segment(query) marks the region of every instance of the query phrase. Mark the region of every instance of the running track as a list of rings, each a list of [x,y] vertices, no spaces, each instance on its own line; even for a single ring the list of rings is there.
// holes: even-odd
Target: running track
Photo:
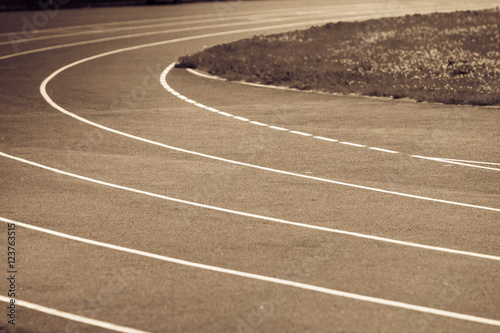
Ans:
[[[345,97],[263,88],[216,80],[169,67],[178,57],[212,45],[258,34],[284,31],[329,21],[362,19],[418,12],[493,7],[499,3],[433,2],[333,2],[317,1],[266,1],[205,3],[174,6],[69,10],[55,13],[32,34],[16,34],[16,49],[9,41],[9,33],[22,31],[24,23],[38,17],[36,12],[2,13],[0,38],[1,97],[0,147],[2,259],[6,262],[7,223],[16,223],[17,289],[17,332],[500,332],[500,255],[498,223],[500,219],[498,109],[434,105],[366,98]],[[7,280],[3,278],[0,301],[9,302]],[[3,314],[0,325],[10,329]]]

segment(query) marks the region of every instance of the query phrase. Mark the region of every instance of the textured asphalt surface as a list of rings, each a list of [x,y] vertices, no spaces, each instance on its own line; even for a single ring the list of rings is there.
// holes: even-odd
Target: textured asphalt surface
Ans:
[[[159,82],[160,73],[177,58],[215,44],[259,34],[308,27],[310,21],[355,19],[438,10],[495,7],[493,2],[337,2],[314,0],[193,3],[176,6],[82,9],[53,12],[45,22],[38,12],[0,13],[0,92],[1,100],[0,123],[0,217],[96,241],[183,260],[361,295],[493,320],[489,324],[412,310],[192,267],[71,240],[20,226],[16,226],[16,299],[92,319],[149,332],[500,332],[500,240],[500,166],[475,162],[500,163],[499,109],[440,105],[267,89],[203,78],[175,68],[165,78],[173,90],[205,106],[265,124],[338,140],[333,142],[253,124],[199,108],[172,95]],[[484,258],[425,249],[279,223],[181,203],[71,177],[13,159],[6,154],[75,174],[141,191],[245,213],[408,242],[493,256]],[[109,332],[109,330],[18,305],[15,328],[7,323],[7,303],[3,303],[0,324],[6,332]],[[123,48],[176,39],[169,43],[120,52],[79,63],[63,71],[48,82],[46,92],[59,107],[98,124],[173,147],[272,169],[265,170],[170,149],[106,131],[66,115],[49,104],[40,93],[40,84],[55,71],[78,60]],[[0,224],[2,270],[7,278],[7,222]],[[463,165],[419,158],[412,155],[474,161]],[[395,192],[471,205],[475,207],[402,196]],[[327,182],[323,179],[394,192],[388,193]],[[18,42],[22,32],[9,39],[8,33],[24,31],[29,41]],[[0,295],[7,296],[8,282],[2,277]],[[305,178],[273,171],[275,169],[316,178]],[[38,23],[36,34],[25,22]],[[390,154],[372,147],[396,151]],[[339,143],[352,142],[366,147]]]

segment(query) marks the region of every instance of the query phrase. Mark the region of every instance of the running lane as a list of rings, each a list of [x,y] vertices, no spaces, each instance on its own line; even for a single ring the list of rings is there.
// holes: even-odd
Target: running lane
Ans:
[[[357,19],[473,6],[464,2],[422,3],[332,3],[328,1],[299,2],[254,1],[168,6],[60,11],[39,31],[20,44],[17,56],[11,44],[0,45],[2,98],[1,126],[2,232],[6,237],[8,219],[45,229],[17,225],[18,299],[39,306],[31,309],[18,305],[16,327],[35,332],[79,332],[118,331],[178,332],[235,331],[296,332],[319,331],[497,332],[500,318],[496,283],[499,275],[498,218],[500,210],[497,171],[418,159],[411,155],[493,162],[498,155],[497,109],[449,107],[278,91],[204,79],[182,70],[173,70],[165,77],[172,89],[192,100],[240,118],[208,111],[173,95],[158,81],[164,69],[179,57],[211,45],[263,33],[285,31],[325,20]],[[35,12],[7,13],[2,33],[22,31],[23,16],[31,19]],[[398,151],[394,154],[368,148],[372,147]],[[338,140],[329,142],[299,133]],[[72,63],[76,63],[54,76],[49,75]],[[2,296],[9,288],[3,278]],[[69,317],[47,308],[82,317]],[[122,133],[110,132],[96,123]],[[289,129],[283,131],[260,124]],[[493,7],[485,2],[474,6]]]

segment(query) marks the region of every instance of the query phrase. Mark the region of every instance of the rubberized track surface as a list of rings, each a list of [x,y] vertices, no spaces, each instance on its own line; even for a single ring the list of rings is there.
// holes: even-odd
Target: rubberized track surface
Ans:
[[[1,218],[2,260],[7,264],[7,223],[16,223],[17,306],[17,332],[458,332],[500,332],[500,272],[499,109],[435,105],[357,97],[344,97],[255,87],[201,77],[181,69],[164,70],[181,55],[198,51],[204,47],[257,34],[290,30],[328,21],[361,19],[418,12],[493,7],[493,2],[399,3],[307,1],[252,1],[204,3],[173,6],[69,10],[55,13],[44,23],[36,12],[1,13],[0,75],[2,104],[0,127]],[[22,31],[27,20],[39,24],[37,34],[16,34],[14,46],[7,33]],[[8,281],[2,277],[0,300],[7,303]],[[8,326],[6,314],[1,316],[1,325]]]

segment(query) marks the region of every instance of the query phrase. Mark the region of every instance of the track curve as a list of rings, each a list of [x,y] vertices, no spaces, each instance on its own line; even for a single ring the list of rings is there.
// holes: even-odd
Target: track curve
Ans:
[[[437,197],[456,202],[475,202],[486,207],[498,207],[497,176],[487,171],[405,157],[352,151],[349,146],[332,148],[327,142],[312,143],[298,138],[286,138],[256,126],[250,129],[211,113],[201,114],[194,107],[168,94],[158,82],[162,70],[180,55],[214,44],[264,32],[276,32],[328,19],[352,18],[469,7],[466,3],[415,4],[369,3],[331,5],[323,0],[307,6],[297,1],[286,10],[279,1],[261,2],[239,2],[224,9],[208,4],[123,10],[102,9],[60,12],[47,26],[15,45],[4,42],[0,46],[4,107],[1,114],[2,230],[13,220],[28,223],[18,224],[19,278],[19,300],[40,305],[18,309],[20,327],[32,332],[75,331],[97,332],[105,326],[114,331],[140,330],[152,332],[203,331],[409,331],[436,330],[444,332],[498,331],[498,292],[494,283],[500,267],[485,257],[464,257],[391,244],[379,245],[367,240],[278,225],[253,223],[250,216],[231,217],[222,212],[146,198],[23,165],[5,156],[16,156],[74,174],[214,207],[226,207],[263,216],[276,216],[291,221],[300,220],[326,230],[340,229],[416,243],[498,256],[498,212],[420,202],[411,197],[390,199],[378,193],[360,193],[354,189],[340,189],[310,180],[331,178],[423,197]],[[243,119],[255,114],[260,121],[281,126],[298,126],[329,138],[334,127],[349,143],[366,137],[382,144],[391,140],[360,129],[377,128],[392,132],[400,120],[384,125],[367,121],[365,108],[376,110],[381,122],[396,111],[429,120],[438,119],[457,124],[456,131],[466,129],[472,146],[453,156],[448,151],[462,144],[455,136],[437,132],[433,146],[423,145],[417,132],[400,137],[400,151],[412,149],[455,157],[451,162],[474,165],[497,151],[494,125],[498,115],[489,109],[415,105],[327,96],[301,96],[192,77],[182,71],[173,71],[169,83],[179,93]],[[134,256],[38,232],[36,227],[140,251],[274,279],[286,284],[243,279]],[[168,152],[160,147],[88,126],[93,123],[186,149]],[[302,179],[226,163],[227,159],[306,176]],[[329,296],[359,295],[353,298],[321,297],[316,292],[295,288],[293,284],[337,291]],[[19,15],[2,35],[23,30],[18,24],[32,13]],[[185,154],[188,149],[220,158],[209,160]],[[368,300],[380,299],[411,307],[375,305]],[[42,91],[54,101],[49,106],[38,93],[38,85],[45,79]],[[76,114],[73,119],[53,109],[57,105]],[[75,316],[57,315],[56,309]],[[486,1],[475,6],[490,7]],[[474,145],[483,139],[480,150]]]

